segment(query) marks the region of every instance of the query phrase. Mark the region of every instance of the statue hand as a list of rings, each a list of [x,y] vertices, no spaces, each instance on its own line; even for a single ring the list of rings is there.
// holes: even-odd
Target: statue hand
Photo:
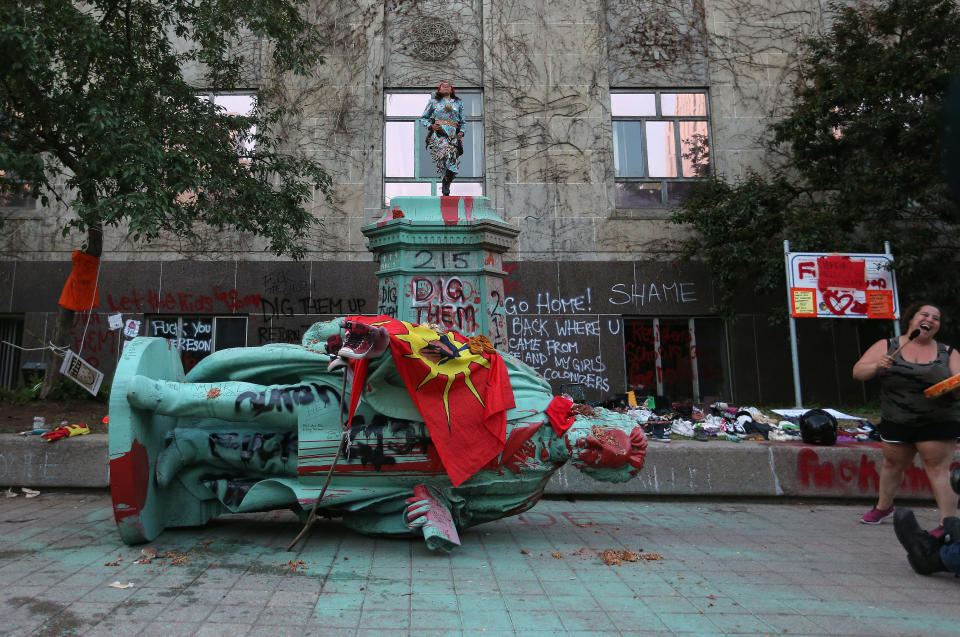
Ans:
[[[424,526],[427,522],[426,514],[431,510],[430,503],[426,500],[419,500],[415,497],[411,497],[406,500],[408,505],[404,513],[405,519],[409,528],[418,528]]]

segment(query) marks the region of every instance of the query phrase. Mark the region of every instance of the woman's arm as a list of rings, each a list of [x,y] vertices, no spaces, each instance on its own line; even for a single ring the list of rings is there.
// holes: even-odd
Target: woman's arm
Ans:
[[[419,120],[422,125],[430,129],[433,123],[436,102],[435,99],[431,98]]]
[[[864,381],[872,379],[882,370],[888,369],[893,363],[893,359],[887,355],[887,344],[886,340],[880,340],[870,347],[857,362],[854,366],[852,375],[855,380]]]
[[[949,367],[951,375],[960,374],[960,352],[956,349],[952,349],[949,360]],[[960,398],[960,386],[959,386],[950,392],[955,398]]]
[[[459,137],[464,137],[467,129],[466,122],[463,112],[463,101],[458,101],[457,113],[457,117],[459,122]]]

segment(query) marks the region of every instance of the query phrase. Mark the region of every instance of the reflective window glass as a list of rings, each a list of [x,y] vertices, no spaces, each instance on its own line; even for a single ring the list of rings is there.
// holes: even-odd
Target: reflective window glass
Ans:
[[[620,177],[644,177],[644,173],[642,145],[643,121],[636,121],[625,120],[613,122],[613,138],[615,151],[614,157],[615,176]]]
[[[398,116],[408,116],[419,117],[425,109],[431,94],[427,93],[387,93],[385,103],[385,115],[389,117]]]
[[[648,177],[677,177],[677,152],[673,122],[657,121],[647,121],[645,130],[646,134],[646,150],[648,161]]]
[[[661,182],[616,182],[615,187],[616,197],[615,202],[616,208],[638,208],[663,207]]]
[[[661,95],[662,116],[707,116],[707,102],[705,93],[665,93]]]
[[[656,116],[656,95],[652,93],[611,93],[611,113],[613,117],[622,116]]]
[[[411,122],[387,122],[385,127],[384,150],[385,177],[414,177],[414,157],[413,153],[415,124]]]
[[[678,125],[680,136],[682,177],[700,177],[705,178],[710,176],[710,149],[708,128],[705,121],[680,121]]]

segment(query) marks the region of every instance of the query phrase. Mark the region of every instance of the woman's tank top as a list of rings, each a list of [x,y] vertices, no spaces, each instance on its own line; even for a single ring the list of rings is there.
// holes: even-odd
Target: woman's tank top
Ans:
[[[918,425],[960,422],[960,402],[951,393],[934,399],[924,397],[923,390],[930,386],[950,377],[949,359],[952,348],[942,343],[937,343],[937,356],[931,363],[915,363],[904,360],[901,354],[897,354],[891,367],[880,374],[881,388],[881,405],[882,421],[906,425]],[[887,355],[891,354],[899,347],[898,339],[892,337],[888,342]]]

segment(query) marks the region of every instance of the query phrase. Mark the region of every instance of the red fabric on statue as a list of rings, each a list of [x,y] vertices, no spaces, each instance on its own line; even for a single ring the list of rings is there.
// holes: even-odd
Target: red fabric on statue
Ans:
[[[87,254],[77,249],[72,255],[73,268],[65,284],[58,303],[65,308],[76,311],[86,311],[99,306],[98,298],[97,281],[99,258]]]
[[[454,486],[458,486],[502,452],[506,438],[506,411],[516,405],[504,361],[498,353],[470,353],[467,337],[452,331],[440,334],[429,328],[408,323],[387,316],[355,317],[346,320],[382,326],[390,333],[390,348],[394,361],[414,403],[427,425],[431,440]]]
[[[555,396],[546,409],[545,413],[557,434],[562,436],[574,423],[576,416],[571,413],[571,408],[574,403],[570,399],[560,396]]]

